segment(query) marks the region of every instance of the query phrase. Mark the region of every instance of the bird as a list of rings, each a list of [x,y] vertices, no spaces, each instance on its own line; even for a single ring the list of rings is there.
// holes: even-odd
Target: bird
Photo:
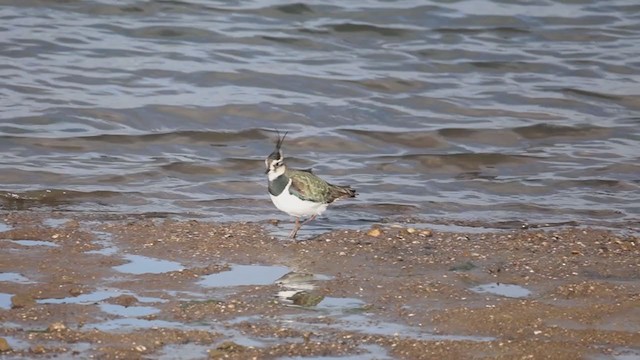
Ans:
[[[357,192],[349,186],[342,186],[329,183],[314,174],[310,169],[304,170],[291,169],[286,166],[284,156],[281,148],[288,131],[281,138],[279,132],[277,132],[278,137],[276,143],[275,149],[265,160],[266,172],[268,179],[268,191],[273,204],[280,210],[295,218],[295,225],[289,236],[293,240],[302,226],[313,220],[327,209],[328,205],[339,199],[356,197]],[[302,217],[308,217],[303,223],[299,222]]]

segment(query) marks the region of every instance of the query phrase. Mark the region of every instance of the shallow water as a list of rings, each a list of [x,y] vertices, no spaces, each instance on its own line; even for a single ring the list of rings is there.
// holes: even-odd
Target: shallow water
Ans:
[[[59,245],[55,243],[47,241],[33,240],[5,240],[16,244],[28,247],[39,246],[54,247],[58,247]]]
[[[531,291],[524,287],[518,285],[510,284],[494,283],[485,284],[476,286],[469,290],[479,293],[488,293],[501,296],[513,298],[523,298],[529,296],[531,293]]]
[[[146,273],[159,274],[174,271],[179,271],[185,268],[181,264],[173,261],[137,255],[131,255],[129,254],[124,256],[128,263],[114,267],[114,269],[122,273],[135,274],[148,274]]]
[[[284,266],[248,265],[232,265],[230,270],[203,276],[199,283],[203,287],[229,287],[255,285],[265,285],[274,283],[278,279],[289,272],[291,270]]]
[[[40,299],[37,303],[44,304],[94,304],[112,297],[116,297],[122,295],[128,295],[135,296],[138,301],[147,303],[152,302],[163,302],[164,300],[159,298],[145,297],[130,293],[129,292],[116,289],[102,289],[91,293],[61,298]]]
[[[0,293],[0,309],[10,309],[11,307],[11,297],[15,294]]]
[[[0,7],[0,153],[0,206],[7,209],[49,209],[129,213],[176,214],[220,220],[287,219],[273,208],[266,193],[263,158],[273,149],[274,129],[289,130],[284,150],[292,166],[313,169],[332,182],[353,185],[360,192],[359,200],[343,202],[327,213],[330,221],[320,226],[359,226],[390,217],[411,217],[425,223],[475,222],[498,227],[573,222],[616,227],[636,226],[640,207],[640,61],[640,5],[636,0],[567,2],[558,0],[514,1],[384,1],[287,3],[279,1],[144,1],[8,1]]]
[[[35,283],[26,277],[21,274],[13,272],[0,272],[0,282],[9,282],[23,284],[28,284]]]

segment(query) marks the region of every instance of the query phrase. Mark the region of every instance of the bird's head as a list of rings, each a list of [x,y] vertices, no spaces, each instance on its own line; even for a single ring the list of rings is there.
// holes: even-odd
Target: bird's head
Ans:
[[[283,142],[288,132],[285,132],[281,138],[279,132],[277,132],[278,137],[276,142],[276,146],[273,152],[265,159],[265,163],[266,169],[265,173],[269,174],[270,179],[272,176],[275,178],[285,172],[284,157],[281,148]]]

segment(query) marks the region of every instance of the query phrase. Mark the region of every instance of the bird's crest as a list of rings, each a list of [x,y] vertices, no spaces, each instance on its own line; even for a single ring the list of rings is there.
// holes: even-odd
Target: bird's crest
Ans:
[[[276,130],[277,136],[278,136],[276,144],[276,150],[280,150],[285,138],[288,133],[289,132],[284,132],[283,136],[281,137],[280,138],[280,134],[278,130]]]
[[[283,155],[281,149],[281,147],[288,132],[283,132],[285,133],[281,136],[280,137],[280,133],[277,129],[276,131],[277,135],[276,146],[275,150],[269,155],[269,159],[274,160],[278,160],[282,159]]]

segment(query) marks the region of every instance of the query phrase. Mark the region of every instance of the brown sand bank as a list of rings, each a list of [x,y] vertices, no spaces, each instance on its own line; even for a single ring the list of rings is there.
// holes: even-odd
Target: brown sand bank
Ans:
[[[333,231],[311,240],[297,242],[271,237],[272,224],[216,223],[79,214],[14,212],[1,214],[0,236],[0,357],[135,359],[187,359],[218,358],[247,359],[340,357],[362,359],[621,359],[640,357],[640,240],[632,235],[585,228],[505,231],[492,233],[444,233],[401,226],[382,226],[379,231]]]

